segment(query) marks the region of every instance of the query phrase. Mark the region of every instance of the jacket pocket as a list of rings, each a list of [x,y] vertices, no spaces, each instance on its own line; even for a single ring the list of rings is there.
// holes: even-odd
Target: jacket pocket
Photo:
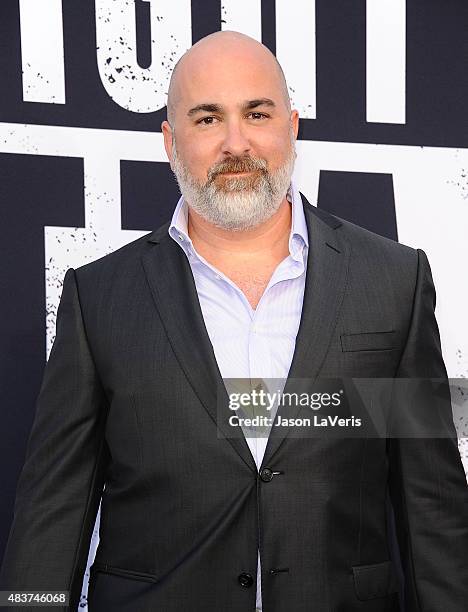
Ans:
[[[397,334],[396,330],[390,330],[392,331],[369,332],[346,334],[341,334],[340,338],[342,350],[343,352],[358,351],[372,351],[398,349]]]
[[[94,562],[90,567],[90,579],[94,577],[96,573],[102,573],[115,575],[131,579],[152,582],[156,582],[158,579],[156,575],[148,573],[134,571],[113,566],[99,562]]]
[[[356,594],[359,600],[368,600],[381,597],[385,597],[398,591],[398,580],[392,562],[388,560],[377,564],[352,566],[352,569]]]

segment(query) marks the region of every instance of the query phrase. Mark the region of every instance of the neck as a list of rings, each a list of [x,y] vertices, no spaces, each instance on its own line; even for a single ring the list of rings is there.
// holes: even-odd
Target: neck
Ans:
[[[188,217],[188,232],[196,250],[202,254],[209,252],[221,255],[242,255],[246,256],[279,250],[288,252],[288,244],[292,217],[291,205],[285,197],[276,213],[265,222],[255,227],[240,231],[225,230],[208,222],[197,213],[189,208]]]

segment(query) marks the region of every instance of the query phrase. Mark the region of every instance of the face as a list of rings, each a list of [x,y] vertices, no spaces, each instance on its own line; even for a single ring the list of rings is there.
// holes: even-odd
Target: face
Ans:
[[[240,230],[253,227],[266,220],[276,212],[286,195],[294,165],[298,118],[297,111],[290,111],[285,100],[281,82],[273,59],[266,57],[252,57],[252,51],[234,53],[206,54],[182,65],[177,82],[177,99],[172,127],[166,122],[162,124],[166,150],[183,195],[189,206],[206,220],[223,229]]]

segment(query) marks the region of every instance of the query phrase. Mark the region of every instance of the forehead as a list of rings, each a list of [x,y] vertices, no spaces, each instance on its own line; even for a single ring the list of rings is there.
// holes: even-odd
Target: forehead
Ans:
[[[180,67],[180,71],[177,77],[178,101],[182,111],[194,105],[201,103],[217,103],[227,107],[240,106],[247,100],[263,98],[269,98],[279,105],[282,95],[282,86],[279,72],[273,59],[257,54],[239,52],[226,54],[221,53],[201,54],[188,58]]]

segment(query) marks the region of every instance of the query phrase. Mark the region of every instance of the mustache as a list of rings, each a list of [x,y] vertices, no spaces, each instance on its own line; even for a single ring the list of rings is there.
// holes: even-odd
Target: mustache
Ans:
[[[217,164],[210,169],[208,173],[208,180],[210,181],[220,174],[227,173],[247,172],[258,171],[265,173],[267,172],[267,166],[266,161],[260,158],[255,158],[248,156],[242,157],[230,157]]]

